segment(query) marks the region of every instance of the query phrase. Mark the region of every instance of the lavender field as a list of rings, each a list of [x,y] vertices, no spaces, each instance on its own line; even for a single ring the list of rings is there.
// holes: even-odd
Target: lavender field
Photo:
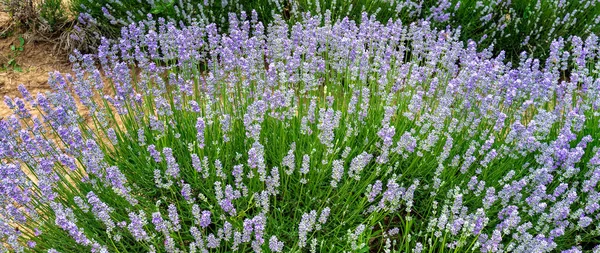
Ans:
[[[316,12],[299,8],[305,1],[297,1],[294,14],[283,15],[273,6],[272,19],[265,19],[262,10],[230,12],[219,22],[186,14],[187,22],[149,13],[141,20],[114,17],[106,7],[104,17],[121,26],[118,37],[101,37],[94,52],[73,51],[70,57],[73,69],[71,73],[49,72],[50,92],[33,94],[24,86],[19,86],[20,95],[3,98],[14,114],[0,121],[0,252],[464,252],[600,252],[600,40],[594,31],[600,22],[600,3],[582,1],[580,5],[561,2],[574,17],[585,12],[584,19],[555,23],[556,30],[587,26],[585,34],[547,35],[548,47],[514,52],[506,42],[527,47],[533,33],[521,30],[522,41],[491,34],[467,40],[462,30],[482,24],[484,33],[498,29],[490,13],[490,22],[451,20],[467,13],[459,5],[491,11],[499,2],[443,1],[431,6],[409,4],[384,10],[397,15],[421,8],[428,14],[413,13],[414,22],[391,16],[386,23],[379,19],[381,12],[362,7],[359,17],[351,18],[353,7],[340,14],[335,0]],[[101,23],[91,15],[81,15],[80,26],[91,28]],[[554,1],[540,1],[540,6],[553,5]]]

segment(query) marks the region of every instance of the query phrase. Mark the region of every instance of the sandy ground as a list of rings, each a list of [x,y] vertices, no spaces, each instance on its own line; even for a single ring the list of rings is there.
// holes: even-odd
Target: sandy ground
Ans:
[[[21,71],[16,71],[10,67],[6,69],[0,68],[0,106],[0,118],[11,115],[11,110],[7,107],[3,101],[5,96],[21,96],[17,88],[20,83],[29,89],[30,93],[34,95],[40,92],[44,92],[50,89],[48,82],[48,73],[56,70],[62,72],[70,72],[70,66],[67,55],[57,54],[54,49],[54,44],[45,42],[43,43],[26,41],[23,47],[23,51],[14,57],[14,53],[11,49],[11,45],[19,45],[19,39],[20,35],[17,31],[5,37],[0,37],[0,66],[4,66],[9,60],[14,58],[21,69]],[[7,13],[0,11],[0,32],[8,28],[10,19]]]

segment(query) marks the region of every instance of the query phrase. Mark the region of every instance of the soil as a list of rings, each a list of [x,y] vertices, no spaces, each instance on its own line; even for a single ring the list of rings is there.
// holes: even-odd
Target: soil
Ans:
[[[48,83],[48,73],[53,71],[66,72],[70,72],[71,67],[68,61],[68,55],[61,53],[54,49],[55,44],[51,42],[36,42],[24,41],[23,50],[19,52],[11,50],[11,45],[19,46],[22,36],[17,30],[10,26],[10,18],[8,13],[0,12],[0,32],[8,31],[0,35],[0,100],[0,119],[9,116],[12,112],[3,101],[5,96],[21,96],[17,88],[22,83],[29,91],[32,95],[50,90]],[[16,65],[10,66],[6,64],[13,58]]]

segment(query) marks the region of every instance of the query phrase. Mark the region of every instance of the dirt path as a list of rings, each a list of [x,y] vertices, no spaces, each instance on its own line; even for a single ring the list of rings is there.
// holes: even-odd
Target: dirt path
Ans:
[[[20,83],[29,89],[30,93],[35,95],[39,92],[44,92],[50,89],[48,85],[48,73],[56,70],[62,72],[66,72],[70,71],[70,65],[67,60],[68,56],[55,53],[54,44],[45,42],[43,43],[26,41],[22,47],[22,51],[18,50],[11,50],[11,44],[19,48],[21,35],[16,32],[8,32],[3,35],[0,34],[0,101],[0,118],[11,115],[11,110],[7,107],[3,101],[5,96],[19,96],[20,94],[17,88]],[[0,12],[0,32],[5,30],[9,25],[10,18],[6,12]],[[12,60],[16,65],[9,66],[8,64]]]

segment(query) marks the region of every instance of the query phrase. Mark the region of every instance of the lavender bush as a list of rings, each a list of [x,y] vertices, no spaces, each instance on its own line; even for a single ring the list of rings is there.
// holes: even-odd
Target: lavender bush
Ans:
[[[74,75],[50,73],[51,93],[31,95],[23,87],[21,98],[5,98],[15,115],[0,121],[0,234],[2,251],[51,252],[384,252],[565,252],[600,251],[600,185],[599,119],[600,91],[599,66],[600,44],[596,36],[553,41],[546,64],[523,54],[518,69],[504,63],[503,53],[493,58],[491,51],[478,51],[475,41],[465,45],[454,31],[433,29],[428,22],[404,25],[399,21],[383,24],[364,14],[359,25],[348,19],[333,22],[329,14],[309,17],[290,28],[279,15],[268,27],[257,20],[257,13],[243,14],[229,16],[230,31],[220,36],[215,25],[177,26],[162,20],[133,23],[124,28],[119,42],[103,41],[96,55],[73,54]]]
[[[507,59],[514,64],[519,62],[521,52],[526,52],[530,55],[543,61],[549,57],[547,49],[551,46],[552,41],[562,37],[578,36],[583,38],[600,33],[600,2],[593,0],[568,1],[562,0],[513,0],[509,1],[495,0],[374,0],[367,1],[329,0],[211,0],[200,1],[190,0],[152,0],[148,1],[132,0],[99,1],[89,0],[72,0],[71,4],[75,13],[84,13],[96,19],[105,36],[111,35],[118,36],[121,27],[131,23],[145,20],[148,13],[176,23],[189,25],[196,22],[217,23],[223,33],[227,31],[229,12],[257,10],[262,23],[270,23],[276,14],[281,15],[291,26],[303,20],[302,14],[308,12],[314,15],[323,15],[329,10],[334,22],[346,17],[357,22],[361,21],[363,12],[373,15],[379,21],[385,24],[389,20],[401,20],[406,24],[425,19],[435,28],[444,29],[448,26],[461,29],[460,40],[466,43],[470,40],[477,41],[479,50],[491,47],[495,55],[504,50]]]
[[[119,37],[120,28],[129,24],[145,20],[148,14],[166,19],[174,23],[189,25],[204,22],[203,24],[216,23],[220,29],[226,31],[228,24],[228,13],[232,12],[237,13],[244,11],[256,10],[261,21],[268,22],[272,20],[273,15],[285,13],[287,7],[291,7],[289,1],[285,0],[170,0],[116,0],[106,1],[84,0],[72,0],[70,3],[71,11],[77,15],[82,14],[93,17],[102,30],[104,36],[111,37]]]
[[[504,51],[513,63],[517,63],[523,50],[536,58],[545,59],[550,56],[548,50],[553,41],[562,37],[566,38],[572,36],[586,37],[592,34],[600,34],[600,2],[592,0],[574,1],[554,0],[534,1],[524,0],[502,1],[495,0],[475,1],[446,0],[442,1],[433,1],[438,3],[430,8],[428,19],[434,22],[439,22],[438,26],[462,27],[461,41],[467,41],[471,39],[477,41],[480,48],[494,47],[496,52]]]

